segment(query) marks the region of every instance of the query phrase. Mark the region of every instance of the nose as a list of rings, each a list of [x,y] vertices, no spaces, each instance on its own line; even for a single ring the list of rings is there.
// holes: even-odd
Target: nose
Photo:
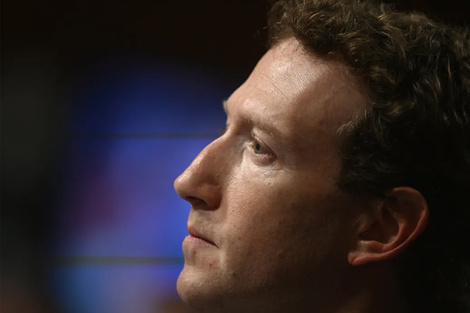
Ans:
[[[226,171],[228,167],[227,159],[221,146],[221,138],[218,138],[203,149],[190,165],[174,182],[174,187],[179,196],[190,203],[194,209],[216,210],[220,204],[222,196],[222,190]]]

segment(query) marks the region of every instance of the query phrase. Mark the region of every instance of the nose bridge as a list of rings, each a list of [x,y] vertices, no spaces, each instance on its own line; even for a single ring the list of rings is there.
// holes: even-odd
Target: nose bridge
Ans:
[[[175,180],[174,186],[177,193],[184,199],[191,202],[193,206],[197,203],[203,202],[209,208],[216,208],[220,202],[221,194],[221,190],[225,176],[224,174],[227,168],[226,155],[224,151],[221,138],[218,138],[205,147],[192,162],[188,168]]]

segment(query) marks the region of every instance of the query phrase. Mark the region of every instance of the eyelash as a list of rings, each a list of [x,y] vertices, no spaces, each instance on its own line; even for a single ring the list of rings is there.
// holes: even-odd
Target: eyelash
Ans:
[[[251,137],[251,141],[250,146],[253,151],[254,154],[256,155],[260,155],[271,158],[274,157],[274,154],[261,140],[257,139],[252,133]]]
[[[271,149],[264,144],[261,140],[257,139],[253,132],[250,136],[251,141],[249,145],[255,155],[262,156],[266,158],[275,158],[275,156]],[[226,127],[221,127],[219,132],[219,136],[222,136],[227,132],[228,126],[224,126]],[[258,149],[262,149],[263,150],[261,153],[257,152],[257,147],[258,145]]]

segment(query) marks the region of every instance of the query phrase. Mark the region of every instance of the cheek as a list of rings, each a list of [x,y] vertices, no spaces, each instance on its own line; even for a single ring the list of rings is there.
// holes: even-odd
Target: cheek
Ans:
[[[224,232],[232,241],[233,245],[252,250],[256,250],[260,247],[271,247],[277,254],[280,249],[288,249],[294,242],[296,246],[318,243],[318,235],[323,237],[331,233],[334,226],[331,222],[335,220],[334,215],[335,191],[334,182],[327,179],[319,179],[317,174],[308,176],[304,173],[285,170],[272,170],[254,165],[245,158],[240,165],[234,168],[229,182],[226,187],[223,197],[223,224]]]
[[[225,196],[226,202],[223,227],[225,233],[231,241],[231,245],[238,247],[238,251],[245,250],[247,254],[263,250],[263,253],[280,254],[295,247],[309,245],[314,238],[310,234],[315,231],[322,232],[326,235],[325,230],[320,229],[327,227],[325,212],[324,196],[306,189],[304,185],[300,185],[293,183],[284,176],[282,180],[266,179],[260,175],[264,179],[242,179],[237,182],[233,182]]]
[[[221,235],[224,239],[220,265],[230,275],[230,279],[246,286],[275,285],[296,286],[300,288],[310,283],[313,278],[324,272],[329,272],[334,263],[333,259],[340,257],[334,249],[336,237],[341,233],[341,225],[335,216],[341,207],[332,187],[328,187],[324,184],[315,188],[312,182],[301,182],[301,178],[290,176],[285,173],[269,176],[258,173],[249,176],[241,175],[232,181],[225,194],[221,212]]]

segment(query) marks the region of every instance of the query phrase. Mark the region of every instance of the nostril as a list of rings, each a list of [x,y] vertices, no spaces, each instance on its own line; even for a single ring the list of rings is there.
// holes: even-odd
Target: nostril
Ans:
[[[207,205],[205,201],[197,197],[191,196],[187,196],[183,198],[183,199],[189,202],[190,202],[193,207],[197,207],[203,205]]]

